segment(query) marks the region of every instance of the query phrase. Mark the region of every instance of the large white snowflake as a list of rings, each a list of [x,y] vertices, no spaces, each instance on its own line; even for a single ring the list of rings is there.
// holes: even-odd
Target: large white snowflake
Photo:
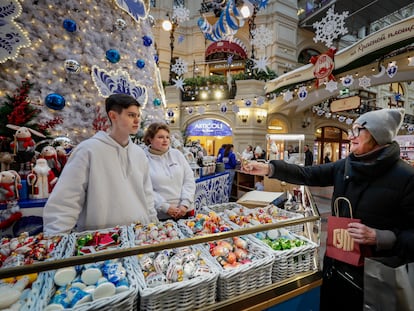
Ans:
[[[325,87],[329,92],[333,92],[338,89],[337,85],[339,84],[336,81],[332,80],[330,80],[330,81],[326,83],[326,87]]]
[[[345,18],[347,18],[349,14],[348,10],[341,13],[343,14],[338,14],[334,12],[334,6],[333,6],[327,10],[327,14],[321,21],[313,23],[313,28],[315,29],[316,35],[313,40],[316,44],[319,41],[324,43],[329,48],[333,46],[333,41],[339,37],[340,35],[344,35],[348,33],[348,29],[345,26]]]
[[[176,63],[171,66],[171,70],[175,73],[180,76],[187,72],[188,72],[188,65],[183,59],[179,58],[174,62]]]
[[[359,78],[359,86],[365,88],[365,89],[371,86],[371,79],[364,75],[362,78]]]
[[[181,23],[189,20],[189,16],[190,12],[189,9],[185,8],[185,7],[181,5],[179,6],[174,6],[173,9],[173,15],[172,17],[177,20],[177,22]]]
[[[252,31],[253,39],[251,40],[251,44],[259,48],[264,48],[272,43],[272,31],[264,26],[262,25]]]
[[[285,102],[288,102],[293,99],[293,92],[292,92],[290,90],[286,91],[283,95],[283,98]]]
[[[268,73],[267,69],[268,61],[268,57],[264,56],[263,56],[258,59],[259,60],[253,59],[251,59],[254,63],[253,69],[257,69],[259,73],[260,72],[262,71],[265,72],[267,75]]]

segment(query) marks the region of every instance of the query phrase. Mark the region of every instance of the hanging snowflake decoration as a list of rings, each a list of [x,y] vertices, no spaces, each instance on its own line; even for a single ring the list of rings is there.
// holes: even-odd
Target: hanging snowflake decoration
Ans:
[[[262,25],[252,31],[252,35],[253,39],[251,40],[251,44],[259,48],[264,48],[272,43],[272,31],[264,26]]]
[[[172,66],[171,70],[175,73],[180,76],[187,72],[188,72],[188,65],[183,59],[179,58],[178,58]]]
[[[329,48],[333,46],[333,41],[339,37],[340,35],[344,35],[348,33],[348,29],[345,26],[345,18],[347,18],[349,14],[348,10],[341,13],[343,14],[338,14],[334,12],[334,6],[328,9],[327,14],[320,22],[312,23],[315,30],[317,36],[313,39],[316,44],[319,41],[324,43]]]
[[[289,90],[287,91],[283,94],[283,100],[286,102],[288,102],[293,99],[293,93]]]
[[[240,110],[240,108],[236,105],[235,104],[232,108],[232,111],[237,114]]]
[[[257,106],[262,106],[264,103],[265,102],[265,98],[261,96],[257,98],[256,103]]]
[[[344,77],[341,80],[343,86],[345,87],[349,87],[354,83],[354,79],[353,79],[352,75],[348,75]]]
[[[262,71],[265,72],[267,75],[268,73],[267,69],[268,61],[268,57],[263,56],[258,59],[259,60],[253,59],[251,59],[254,63],[253,69],[257,69],[259,73],[260,72]]]
[[[371,86],[371,79],[364,75],[362,78],[359,78],[359,86],[365,88],[367,88]]]
[[[396,65],[396,61],[393,61],[389,63],[386,71],[388,76],[391,78],[392,78],[397,74],[398,70],[398,66]]]
[[[301,101],[305,100],[306,99],[308,95],[308,90],[307,92],[306,86],[301,86],[298,91],[298,96]]]
[[[172,79],[173,83],[174,81],[174,87],[175,85],[176,89],[181,89],[181,91],[185,91],[184,90],[183,86],[185,85],[183,77],[179,77],[178,79]]]
[[[325,89],[329,91],[329,92],[333,92],[338,89],[337,84],[339,84],[335,81],[331,80],[330,81],[326,83],[326,85]]]
[[[190,12],[189,9],[185,8],[185,7],[181,5],[179,6],[174,6],[173,9],[173,14],[172,18],[177,20],[177,22],[181,23],[189,20],[189,16]]]
[[[349,125],[351,125],[353,123],[353,119],[351,118],[347,118],[346,120],[346,124]]]
[[[202,115],[205,113],[205,107],[201,106],[199,107],[198,108],[198,112],[201,116]]]

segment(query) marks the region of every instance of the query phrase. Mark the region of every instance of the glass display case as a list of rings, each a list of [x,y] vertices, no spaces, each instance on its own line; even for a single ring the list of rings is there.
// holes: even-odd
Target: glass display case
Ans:
[[[303,150],[305,138],[305,134],[266,134],[266,160],[284,160],[290,163],[300,164],[304,165],[304,159],[305,159]]]

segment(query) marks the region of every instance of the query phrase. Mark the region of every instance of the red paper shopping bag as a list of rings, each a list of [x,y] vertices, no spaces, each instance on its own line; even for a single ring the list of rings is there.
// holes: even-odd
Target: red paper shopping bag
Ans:
[[[331,258],[356,266],[361,266],[364,264],[365,250],[361,251],[361,246],[352,239],[347,231],[347,225],[352,222],[361,222],[360,219],[353,218],[352,213],[352,207],[350,201],[344,197],[337,197],[334,203],[334,210],[335,216],[329,216],[327,224],[327,236],[326,255]],[[350,211],[351,218],[343,217],[338,217],[339,214],[338,209],[338,203],[341,199],[348,203],[348,207]]]

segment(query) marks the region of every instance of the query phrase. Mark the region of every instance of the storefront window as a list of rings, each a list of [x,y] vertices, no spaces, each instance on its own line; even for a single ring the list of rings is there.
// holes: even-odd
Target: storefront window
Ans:
[[[349,142],[348,137],[346,131],[336,127],[323,127],[317,129],[315,133],[315,142],[314,151],[315,161],[318,163],[324,163],[329,160],[330,161],[336,161],[343,158],[347,156],[349,148]]]

